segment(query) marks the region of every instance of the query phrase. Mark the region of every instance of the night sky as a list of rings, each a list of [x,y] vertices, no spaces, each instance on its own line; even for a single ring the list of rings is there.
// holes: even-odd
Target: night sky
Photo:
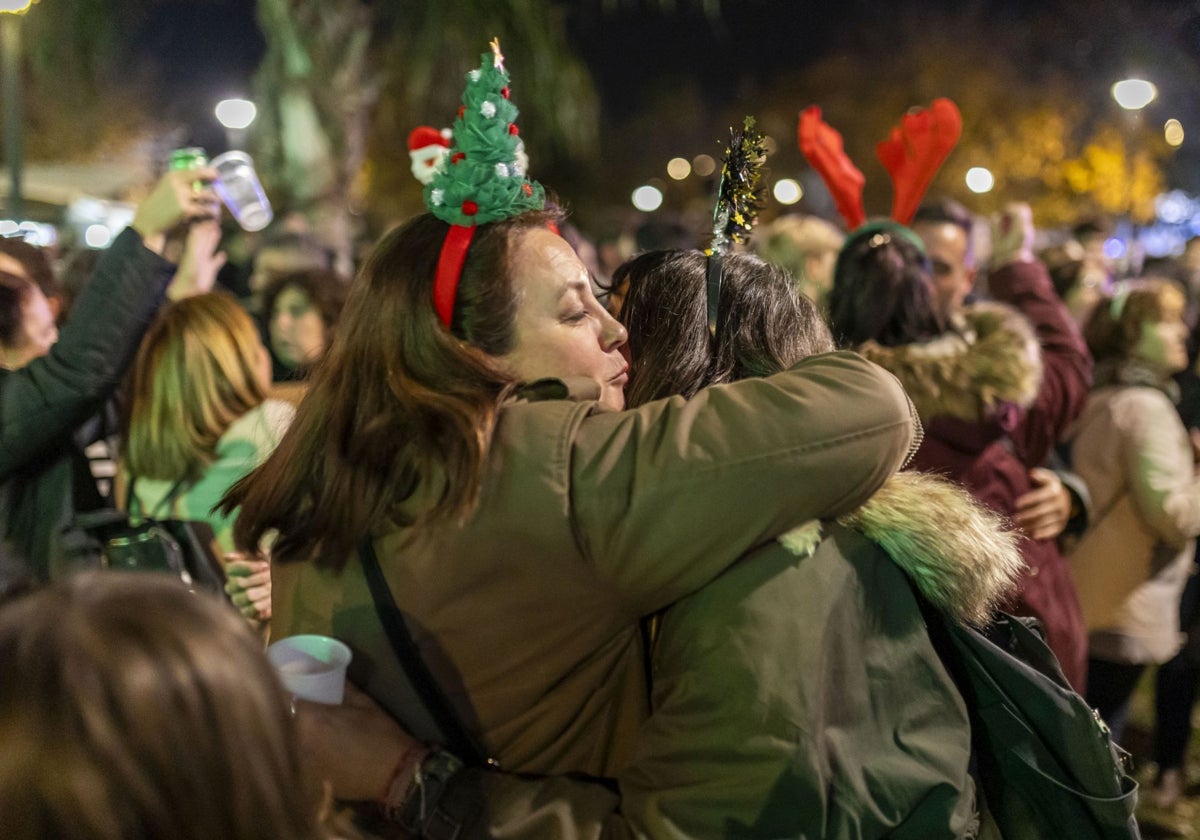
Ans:
[[[857,27],[885,25],[903,0],[723,0],[721,20],[706,19],[697,2],[678,1],[673,11],[647,1],[625,3],[616,11],[600,14],[597,3],[566,3],[569,41],[591,70],[607,116],[619,119],[638,104],[637,92],[650,76],[656,80],[687,78],[698,80],[716,104],[736,97],[740,76],[760,80],[774,73],[799,67],[837,46],[854,40]],[[159,4],[140,28],[129,33],[133,56],[154,66],[160,90],[171,113],[207,114],[213,101],[231,93],[245,92],[264,48],[251,0],[177,0]],[[1034,0],[1009,0],[997,6],[996,17],[1019,17],[1048,4]],[[960,7],[963,0],[920,0],[923,10]]]

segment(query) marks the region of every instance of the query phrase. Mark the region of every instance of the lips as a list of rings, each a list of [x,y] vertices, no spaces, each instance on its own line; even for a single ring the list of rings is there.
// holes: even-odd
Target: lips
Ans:
[[[624,386],[627,382],[629,368],[627,364],[617,375],[607,380],[611,383]]]

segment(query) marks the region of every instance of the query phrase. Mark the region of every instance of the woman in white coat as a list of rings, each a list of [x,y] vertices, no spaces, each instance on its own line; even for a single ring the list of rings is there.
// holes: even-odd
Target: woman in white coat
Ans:
[[[1088,634],[1088,697],[1120,740],[1134,686],[1147,665],[1165,663],[1179,650],[1183,640],[1178,623],[1179,600],[1191,566],[1195,538],[1200,532],[1200,481],[1196,476],[1193,445],[1174,405],[1179,395],[1171,376],[1187,366],[1183,294],[1168,282],[1146,281],[1100,301],[1088,321],[1083,332],[1096,362],[1094,388],[1071,434],[1072,462],[1092,494],[1095,514],[1071,560]]]

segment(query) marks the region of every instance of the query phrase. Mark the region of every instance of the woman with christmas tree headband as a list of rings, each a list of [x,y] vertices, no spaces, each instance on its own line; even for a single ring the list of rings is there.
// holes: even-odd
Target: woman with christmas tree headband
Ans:
[[[249,547],[276,528],[274,633],[323,632],[343,638],[357,650],[350,676],[425,740],[440,739],[414,712],[396,660],[374,612],[356,550],[366,537],[426,660],[459,717],[493,758],[515,771],[612,774],[632,757],[647,700],[639,619],[700,588],[754,546],[809,518],[839,515],[867,498],[903,461],[917,434],[907,399],[892,377],[850,353],[811,358],[775,376],[621,412],[627,366],[620,353],[626,334],[593,297],[585,270],[567,244],[546,227],[556,216],[542,209],[542,189],[525,178],[506,71],[497,48],[470,77],[448,159],[425,192],[430,211],[382,239],[351,290],[338,335],[280,447],[267,463],[230,492],[225,507],[241,507],[235,538]],[[375,798],[404,773],[401,743],[374,738],[370,745],[382,762],[355,760],[356,780],[334,791],[344,798]]]
[[[740,837],[844,836],[883,837],[902,825],[924,837],[959,837],[974,823],[976,803],[969,775],[970,729],[961,700],[930,641],[906,574],[926,598],[959,622],[982,624],[1016,577],[1020,562],[1013,534],[962,490],[938,478],[905,472],[892,477],[863,507],[831,524],[807,523],[745,555],[732,569],[667,609],[653,647],[653,710],[640,732],[637,758],[617,774],[619,800],[607,786],[557,778],[537,780],[466,769],[439,780],[425,805],[441,819],[465,819],[464,835],[588,838],[724,836],[732,825]],[[707,330],[709,258],[697,251],[662,251],[645,254],[619,268],[616,279],[630,282],[622,318],[629,330],[632,366],[629,394],[633,406],[676,395],[690,396],[709,385],[776,373],[807,356],[830,351],[833,339],[813,304],[797,293],[787,273],[748,254],[723,255],[718,336]],[[412,818],[418,809],[412,801],[398,809]]]

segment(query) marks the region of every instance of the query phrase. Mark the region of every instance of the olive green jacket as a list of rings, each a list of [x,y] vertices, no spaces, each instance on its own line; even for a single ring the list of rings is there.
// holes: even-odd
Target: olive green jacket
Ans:
[[[615,776],[635,755],[638,728],[649,712],[644,649],[638,620],[700,589],[745,554],[807,519],[834,516],[855,508],[899,468],[919,442],[919,426],[905,394],[891,375],[850,352],[810,358],[775,376],[709,388],[690,400],[672,398],[622,412],[603,412],[592,399],[573,399],[563,383],[541,384],[539,398],[516,401],[503,409],[492,444],[489,470],[478,509],[467,524],[392,531],[374,540],[384,573],[422,654],[463,720],[507,770]],[[419,737],[439,740],[418,711],[382,632],[358,563],[353,559],[340,575],[305,564],[276,568],[273,637],[316,631],[342,638],[355,650],[351,676]]]
[[[1011,590],[1022,566],[1014,535],[962,490],[936,477],[900,473],[861,509],[822,529],[812,522],[757,550],[713,582],[667,610],[653,653],[653,714],[642,730],[637,757],[618,777],[620,798],[603,786],[560,777],[532,781],[506,774],[469,772],[454,780],[486,800],[481,819],[465,825],[465,837],[683,840],[687,838],[802,838],[950,840],[974,836],[979,827],[970,766],[970,726],[965,706],[929,638],[910,578],[928,601],[959,621],[982,621]]]

